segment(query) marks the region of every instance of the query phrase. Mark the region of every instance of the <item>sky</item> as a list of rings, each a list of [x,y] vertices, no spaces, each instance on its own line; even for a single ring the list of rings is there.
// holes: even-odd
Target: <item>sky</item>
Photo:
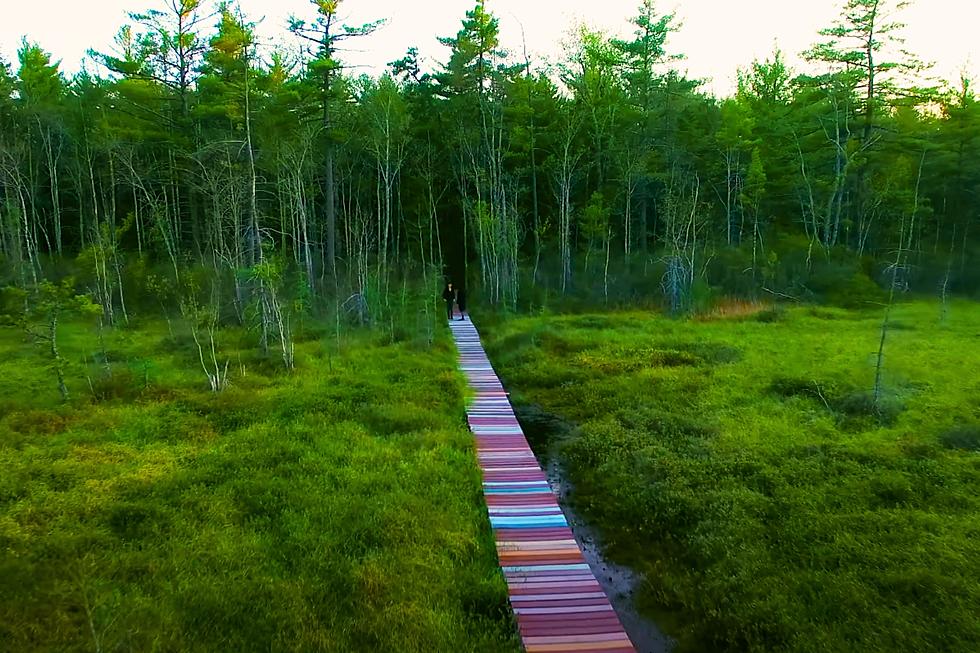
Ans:
[[[687,56],[678,65],[693,77],[707,80],[707,89],[720,96],[733,91],[738,69],[769,55],[778,46],[798,73],[806,68],[798,54],[819,40],[818,29],[831,25],[840,13],[841,0],[663,0],[656,5],[660,12],[675,11],[682,27],[668,42],[669,51]],[[126,22],[126,13],[162,5],[165,0],[0,0],[0,56],[13,63],[22,36],[38,42],[70,73],[77,71],[88,48],[108,49],[118,28]],[[349,24],[359,24],[383,17],[389,22],[374,35],[356,41],[344,59],[366,73],[379,73],[389,61],[400,58],[413,45],[432,63],[446,59],[446,50],[435,37],[455,35],[465,12],[473,6],[476,0],[345,0],[340,7]],[[561,45],[578,22],[623,36],[629,32],[628,18],[634,14],[639,0],[488,0],[488,7],[500,20],[502,46],[520,54],[522,47],[522,30],[533,58],[555,60],[560,56]],[[972,78],[980,68],[980,41],[974,34],[980,19],[980,3],[975,0],[919,0],[898,16],[907,26],[903,33],[906,49],[935,64],[934,76],[955,82],[964,71]],[[295,40],[284,31],[288,16],[313,17],[311,0],[240,0],[244,11],[253,20],[260,20],[259,33],[278,45],[293,47]]]

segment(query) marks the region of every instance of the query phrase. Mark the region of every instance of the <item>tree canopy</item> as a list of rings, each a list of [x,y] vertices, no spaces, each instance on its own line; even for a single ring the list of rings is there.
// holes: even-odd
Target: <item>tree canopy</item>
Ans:
[[[444,62],[425,62],[414,48],[375,79],[345,67],[341,43],[378,30],[382,21],[350,26],[341,20],[341,3],[316,0],[289,24],[296,43],[262,46],[258,27],[232,2],[163,0],[129,16],[108,53],[94,53],[84,72],[66,77],[41,44],[22,42],[14,67],[0,61],[0,241],[5,282],[26,287],[59,274],[65,260],[77,258],[79,281],[97,289],[107,314],[119,311],[130,270],[162,268],[178,283],[184,271],[204,267],[235,290],[235,312],[243,321],[268,284],[243,271],[272,257],[294,283],[329,304],[356,294],[384,303],[397,279],[455,277],[488,302],[516,306],[546,292],[619,300],[669,287],[689,298],[699,285],[734,294],[820,296],[834,274],[888,282],[881,272],[896,245],[911,252],[906,283],[930,291],[941,271],[953,270],[952,288],[968,292],[976,287],[978,156],[980,113],[970,81],[943,90],[921,86],[922,63],[901,48],[900,1],[847,0],[837,22],[815,34],[815,45],[804,54],[819,70],[805,75],[792,71],[779,50],[763,61],[747,62],[732,97],[714,98],[677,68],[683,56],[669,47],[678,19],[641,0],[626,39],[581,26],[557,66],[537,61],[501,40],[498,19],[482,0],[463,15],[456,35],[438,39],[450,49]]]

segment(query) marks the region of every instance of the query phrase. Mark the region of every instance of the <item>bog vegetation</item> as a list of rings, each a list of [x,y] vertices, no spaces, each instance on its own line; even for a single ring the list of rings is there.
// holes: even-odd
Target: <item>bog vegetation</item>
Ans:
[[[646,575],[637,604],[679,637],[682,651],[967,651],[980,647],[980,628],[973,609],[980,597],[979,501],[975,489],[980,479],[980,347],[980,311],[974,303],[958,302],[944,325],[935,301],[920,301],[896,307],[892,353],[884,382],[888,409],[880,411],[873,399],[878,311],[807,308],[681,322],[637,312],[515,318],[487,328],[490,356],[517,402],[532,405],[571,423],[556,442],[536,442],[541,452],[551,447],[571,481],[576,508],[600,529],[609,555]]]
[[[40,43],[23,40],[15,62],[0,61],[0,609],[0,639],[23,649],[146,649],[507,650],[515,644],[479,501],[477,471],[460,423],[463,397],[435,300],[447,275],[467,291],[471,306],[514,312],[637,306],[683,315],[727,313],[718,298],[832,305],[822,313],[775,310],[762,322],[688,324],[633,314],[566,319],[552,332],[537,317],[498,326],[497,352],[518,388],[583,426],[566,457],[584,501],[602,501],[611,513],[592,512],[620,556],[650,544],[660,557],[632,557],[650,576],[650,604],[680,612],[678,633],[701,628],[711,646],[793,648],[907,641],[975,645],[969,511],[976,414],[962,379],[977,376],[969,297],[977,294],[980,109],[970,80],[928,81],[928,68],[901,48],[900,1],[845,0],[838,22],[815,31],[806,70],[792,71],[779,51],[742,69],[736,93],[719,99],[681,72],[683,55],[670,49],[677,18],[642,0],[623,39],[580,25],[555,61],[533,60],[520,43],[501,44],[498,21],[484,0],[465,13],[440,62],[424,61],[414,48],[374,78],[345,67],[342,52],[384,25],[344,23],[344,2],[314,0],[288,25],[291,40],[271,43],[233,1],[149,0],[74,75],[65,75]],[[876,629],[857,634],[851,615],[874,609]],[[927,616],[941,613],[953,639],[943,639]],[[933,602],[915,611],[904,598],[920,591]],[[871,354],[872,383],[853,378]],[[629,393],[650,383],[666,384],[656,393]],[[936,301],[905,305],[909,291]],[[910,337],[935,334],[914,350]],[[575,380],[565,399],[551,392]]]
[[[463,380],[455,371],[455,352],[445,335],[431,347],[364,334],[345,337],[339,351],[335,339],[306,328],[296,337],[296,369],[284,377],[278,361],[256,350],[252,333],[227,327],[218,334],[221,350],[230,362],[223,392],[213,394],[201,375],[198,349],[189,325],[154,320],[101,336],[89,321],[66,323],[60,338],[71,404],[65,405],[36,352],[14,331],[0,330],[0,434],[0,642],[10,651],[222,650],[371,651],[518,651],[503,580],[499,573],[463,412]]]

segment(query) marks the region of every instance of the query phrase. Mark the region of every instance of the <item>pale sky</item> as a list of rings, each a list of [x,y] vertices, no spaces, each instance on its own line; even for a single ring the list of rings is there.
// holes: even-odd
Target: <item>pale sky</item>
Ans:
[[[755,58],[764,58],[778,45],[798,72],[803,66],[797,55],[818,40],[817,30],[830,25],[839,14],[840,0],[662,0],[657,9],[676,12],[683,26],[668,44],[671,52],[686,54],[687,60],[678,64],[692,76],[711,80],[707,88],[722,96],[732,91],[737,69],[746,66]],[[21,37],[25,35],[61,59],[63,71],[76,71],[88,48],[105,49],[126,18],[125,13],[162,5],[162,0],[0,0],[0,56],[13,63]],[[345,61],[364,66],[363,71],[377,73],[390,61],[401,57],[409,46],[417,46],[429,60],[444,61],[447,52],[434,37],[455,35],[465,11],[475,4],[474,0],[348,0],[340,5],[352,25],[386,17],[389,23],[370,38],[358,39]],[[638,0],[488,0],[489,9],[500,18],[503,46],[520,53],[522,24],[530,52],[553,59],[560,53],[560,42],[578,21],[618,34],[628,33],[627,19],[635,13]],[[907,48],[924,60],[937,63],[933,73],[943,80],[957,80],[964,69],[974,77],[980,60],[980,41],[975,34],[980,22],[980,3],[976,0],[920,0],[900,14]],[[246,15],[255,20],[263,18],[259,33],[291,48],[295,40],[284,33],[287,16],[311,17],[314,13],[309,0],[240,0]]]

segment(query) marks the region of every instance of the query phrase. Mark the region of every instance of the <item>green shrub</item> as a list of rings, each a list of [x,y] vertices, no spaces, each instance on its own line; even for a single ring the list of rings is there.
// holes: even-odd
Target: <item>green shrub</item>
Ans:
[[[953,428],[941,434],[939,438],[942,445],[949,449],[968,451],[980,452],[980,425],[976,424],[964,425]]]
[[[699,342],[686,347],[686,349],[699,357],[702,361],[713,364],[718,365],[734,363],[743,359],[743,353],[739,348],[729,345],[718,343],[711,343]]]
[[[887,298],[885,291],[877,284],[862,270],[856,270],[847,265],[836,266],[832,263],[829,263],[815,270],[808,282],[808,287],[819,295],[821,299],[827,303],[846,308],[864,308],[870,305],[881,305]]]
[[[896,422],[904,407],[898,400],[888,397],[880,397],[876,401],[872,392],[859,391],[844,394],[835,400],[833,406],[846,418],[856,419],[871,418],[876,423],[882,426],[891,426]]]
[[[689,312],[696,314],[708,312],[714,305],[719,296],[717,289],[713,287],[705,280],[701,278],[696,278],[690,289]]]
[[[142,389],[143,380],[136,377],[130,369],[118,368],[109,373],[103,372],[91,381],[91,391],[94,398],[99,401],[127,399],[138,397]]]
[[[129,541],[136,541],[153,536],[160,535],[167,529],[167,520],[162,510],[157,506],[150,503],[140,503],[120,502],[114,504],[109,508],[106,521],[113,533],[121,539]]]
[[[755,318],[758,321],[764,323],[774,323],[783,321],[786,316],[786,311],[784,306],[780,305],[776,305],[772,308],[763,310],[756,313]]]
[[[760,289],[753,283],[752,266],[752,253],[750,248],[725,248],[717,252],[711,259],[707,268],[707,278],[712,285],[720,288],[725,294],[741,297],[751,297]],[[757,260],[758,271],[756,277],[756,283],[762,280],[762,270],[765,260]]]
[[[779,377],[774,378],[769,387],[770,392],[782,398],[803,397],[818,401],[837,416],[852,429],[857,427],[866,421],[882,426],[892,426],[904,408],[899,400],[889,397],[882,397],[876,402],[871,392],[863,391],[829,382],[819,382],[814,380],[795,377]]]
[[[871,480],[871,489],[879,506],[892,508],[909,504],[914,499],[914,492],[908,475],[896,470],[882,470]]]
[[[784,398],[795,397],[806,397],[826,401],[819,383],[811,379],[791,377],[780,377],[773,378],[773,380],[770,384],[770,391],[779,396]]]
[[[862,272],[856,272],[845,285],[836,289],[826,295],[828,302],[847,308],[860,308],[872,305],[881,305],[886,299],[886,292],[868,276]]]
[[[656,350],[651,353],[651,364],[656,366],[669,367],[695,366],[702,362],[701,358],[692,352],[666,349]]]
[[[35,435],[48,436],[63,432],[74,420],[71,413],[62,409],[52,410],[43,410],[26,408],[9,413],[0,423],[12,432],[27,435]]]
[[[446,416],[415,405],[394,405],[374,403],[366,406],[360,415],[361,420],[373,434],[380,436],[389,436],[406,434],[431,429],[437,429],[444,423]]]

